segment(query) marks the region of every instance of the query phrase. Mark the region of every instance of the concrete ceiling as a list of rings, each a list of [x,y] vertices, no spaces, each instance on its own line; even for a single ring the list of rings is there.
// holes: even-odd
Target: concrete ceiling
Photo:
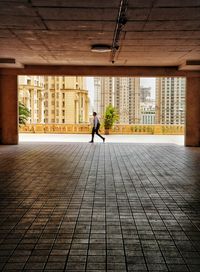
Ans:
[[[91,45],[101,43],[103,43],[111,45],[120,3],[120,0],[30,0],[0,0],[0,58],[14,58],[17,62],[13,64],[0,63],[0,67],[15,67],[26,64],[59,65],[113,65],[110,61],[110,53],[97,53],[91,52]],[[121,34],[120,47],[116,55],[114,65],[124,66],[179,66],[181,70],[187,67],[187,61],[194,64],[188,69],[199,69],[200,51],[200,0],[129,0],[128,4],[127,17],[128,21]]]

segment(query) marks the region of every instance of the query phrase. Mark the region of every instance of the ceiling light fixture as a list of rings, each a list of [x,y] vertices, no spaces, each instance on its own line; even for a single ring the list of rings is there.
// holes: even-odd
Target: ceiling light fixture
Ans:
[[[91,51],[93,52],[102,53],[111,52],[111,47],[110,45],[102,44],[95,44],[91,46]]]

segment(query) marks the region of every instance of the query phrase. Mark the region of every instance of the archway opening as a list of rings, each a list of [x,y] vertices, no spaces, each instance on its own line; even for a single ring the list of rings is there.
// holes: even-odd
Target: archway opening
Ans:
[[[24,123],[20,125],[19,129],[20,133],[20,141],[43,141],[88,142],[92,127],[93,120],[92,113],[97,111],[101,126],[101,133],[105,134],[105,116],[106,108],[110,105],[115,108],[118,116],[113,125],[109,130],[109,136],[106,136],[108,142],[134,142],[175,143],[183,145],[184,141],[185,117],[185,105],[186,79],[183,77],[111,77],[61,76],[34,76],[24,75],[18,77],[18,88],[19,102],[23,104],[27,109],[29,113]]]

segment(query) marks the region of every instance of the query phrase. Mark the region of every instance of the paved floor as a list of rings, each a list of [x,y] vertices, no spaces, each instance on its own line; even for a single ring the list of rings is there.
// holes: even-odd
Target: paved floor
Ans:
[[[187,148],[173,144],[157,144],[97,143],[93,144],[85,143],[24,143],[17,146],[0,146],[0,271],[89,271],[93,272],[114,271],[122,272],[127,271],[169,271],[173,272],[200,271],[200,150],[196,148]]]
[[[109,143],[163,143],[172,143],[180,145],[184,145],[184,136],[182,135],[106,135],[106,142]],[[83,142],[87,143],[91,139],[91,135],[89,134],[20,134],[19,137],[20,142],[74,142]],[[99,137],[95,135],[95,142],[102,142],[102,141]]]

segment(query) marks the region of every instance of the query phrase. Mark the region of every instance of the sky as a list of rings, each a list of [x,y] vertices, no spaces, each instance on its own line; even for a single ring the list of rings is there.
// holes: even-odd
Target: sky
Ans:
[[[154,99],[155,99],[155,78],[140,78],[140,86],[147,87],[151,87],[151,98]],[[89,95],[91,103],[93,106],[94,96],[94,77],[86,77],[86,83],[88,92],[89,90]]]
[[[90,102],[91,100],[92,105],[94,104],[93,100],[94,102],[94,77],[86,77],[86,85],[87,89],[89,92]]]

